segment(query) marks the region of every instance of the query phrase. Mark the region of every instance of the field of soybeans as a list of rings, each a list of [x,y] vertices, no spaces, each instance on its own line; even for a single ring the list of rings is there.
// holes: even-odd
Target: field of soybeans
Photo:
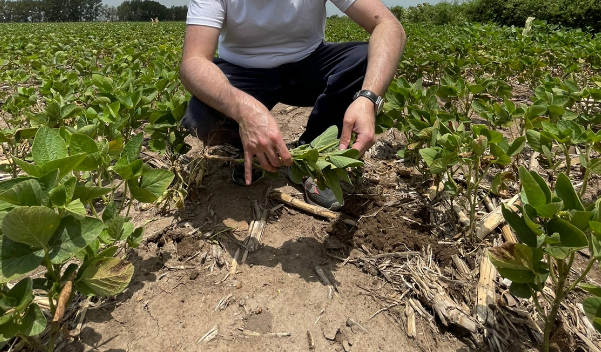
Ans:
[[[305,351],[486,350],[600,351],[601,343],[601,173],[601,36],[530,20],[521,28],[484,24],[446,25],[404,24],[408,40],[398,71],[387,92],[385,108],[375,121],[379,142],[358,162],[355,153],[332,152],[337,136],[325,134],[295,156],[296,176],[312,175],[346,198],[342,212],[331,214],[296,206],[303,195],[287,181],[285,170],[248,188],[231,185],[228,167],[238,156],[231,148],[205,147],[180,126],[190,97],[178,78],[185,23],[84,23],[0,24],[0,351],[167,350],[301,350]],[[287,143],[299,136],[310,109],[279,105],[273,111]],[[367,41],[370,35],[346,18],[332,18],[327,21],[326,42]]]

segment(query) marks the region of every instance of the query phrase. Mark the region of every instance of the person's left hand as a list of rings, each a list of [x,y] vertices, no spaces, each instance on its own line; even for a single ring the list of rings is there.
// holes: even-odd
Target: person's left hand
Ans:
[[[340,145],[341,150],[347,149],[350,143],[352,132],[356,132],[357,136],[356,140],[352,147],[360,152],[361,157],[371,146],[373,146],[376,140],[375,133],[375,118],[374,103],[365,97],[359,97],[353,101],[346,111],[343,122],[343,129],[341,134]]]

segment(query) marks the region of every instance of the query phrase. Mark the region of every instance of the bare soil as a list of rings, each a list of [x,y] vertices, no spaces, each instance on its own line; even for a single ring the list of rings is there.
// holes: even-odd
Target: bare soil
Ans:
[[[358,227],[326,221],[285,207],[270,215],[259,249],[249,254],[245,264],[239,266],[236,274],[227,276],[230,264],[253,219],[251,200],[262,201],[267,190],[272,187],[300,197],[302,189],[290,183],[283,174],[278,180],[266,179],[245,188],[230,182],[231,169],[227,163],[211,162],[202,186],[190,193],[185,211],[160,214],[154,209],[135,209],[133,219],[137,225],[146,224],[146,239],[140,247],[127,253],[136,270],[130,286],[120,295],[89,308],[80,336],[62,351],[309,351],[312,345],[314,351],[414,351],[422,350],[467,351],[467,347],[451,333],[434,334],[425,322],[418,320],[418,335],[414,341],[406,336],[404,324],[385,312],[369,318],[386,305],[368,292],[391,298],[399,296],[387,283],[370,273],[338,260],[362,254],[355,247],[374,253],[423,249],[430,245],[437,260],[445,266],[456,249],[438,243],[428,232],[428,217],[423,214],[406,214],[401,207],[390,207],[373,214],[387,199],[368,196],[349,196],[344,210],[346,218],[365,217]],[[286,142],[295,140],[302,132],[310,109],[277,105],[273,111],[280,124]],[[367,177],[366,184],[381,188],[394,185],[398,177],[396,171],[377,163],[371,163],[374,177]],[[315,273],[315,266],[320,267],[338,292],[328,300],[328,290]],[[199,340],[215,327],[219,331],[209,342]],[[189,156],[194,157],[201,147],[200,141],[190,140],[194,147]],[[362,326],[364,330],[349,322],[349,318]],[[213,236],[208,239],[203,235],[212,230]]]

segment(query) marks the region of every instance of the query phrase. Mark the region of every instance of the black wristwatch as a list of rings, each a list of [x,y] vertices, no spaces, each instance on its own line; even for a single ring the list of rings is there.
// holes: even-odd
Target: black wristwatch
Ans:
[[[382,97],[369,90],[360,90],[354,95],[353,100],[354,100],[361,96],[365,97],[372,101],[374,104],[374,109],[375,115],[378,115],[381,111],[383,107],[384,103],[384,101]]]

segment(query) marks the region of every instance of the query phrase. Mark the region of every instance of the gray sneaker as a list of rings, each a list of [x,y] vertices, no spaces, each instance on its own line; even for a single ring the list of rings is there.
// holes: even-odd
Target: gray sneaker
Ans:
[[[344,200],[341,205],[337,200],[333,192],[329,187],[324,190],[320,190],[312,177],[304,177],[301,183],[303,185],[308,203],[319,206],[334,211],[338,210],[344,206]],[[287,172],[288,178],[293,182],[294,182],[291,176],[291,169],[292,168],[288,167]]]

